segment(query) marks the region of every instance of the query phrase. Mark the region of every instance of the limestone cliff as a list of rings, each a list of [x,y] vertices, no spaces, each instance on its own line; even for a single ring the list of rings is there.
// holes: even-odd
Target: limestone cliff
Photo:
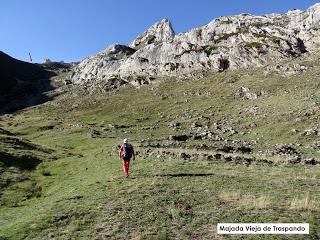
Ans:
[[[204,71],[223,71],[229,69],[249,68],[262,66],[267,63],[297,57],[306,52],[311,52],[319,49],[320,31],[320,2],[305,11],[297,10],[290,11],[285,14],[271,14],[259,16],[248,14],[242,14],[235,16],[222,17],[215,19],[204,26],[176,35],[169,20],[165,19],[152,25],[149,29],[140,35],[127,46],[121,45],[112,45],[96,55],[85,59],[76,66],[70,76],[70,80],[75,84],[79,84],[88,89],[95,89],[108,90],[129,83],[138,86],[149,83],[155,76],[187,76],[195,72]]]

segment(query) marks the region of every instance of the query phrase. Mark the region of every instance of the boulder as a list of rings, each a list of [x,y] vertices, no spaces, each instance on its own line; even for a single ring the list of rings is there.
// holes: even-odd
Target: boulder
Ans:
[[[316,141],[312,144],[311,148],[315,150],[318,150],[319,152],[320,148],[320,141]]]
[[[181,152],[178,157],[183,159],[186,160],[190,159],[191,157],[192,156],[186,153],[182,152]]]
[[[314,158],[308,158],[304,160],[304,163],[307,165],[315,165],[320,164],[320,161]]]
[[[302,136],[317,136],[318,134],[318,130],[315,128],[311,128],[313,129],[307,129],[300,134]]]
[[[243,87],[241,87],[236,91],[235,96],[238,98],[243,98],[241,99],[248,100],[257,99],[257,98],[262,96],[266,94],[265,93],[264,91],[252,92],[249,88]]]
[[[189,136],[185,135],[180,135],[174,136],[176,135],[170,135],[169,138],[169,140],[174,141],[187,141],[189,138]]]
[[[293,146],[286,144],[277,144],[275,147],[274,152],[273,150],[273,155],[285,155],[294,156],[299,155],[299,153]]]

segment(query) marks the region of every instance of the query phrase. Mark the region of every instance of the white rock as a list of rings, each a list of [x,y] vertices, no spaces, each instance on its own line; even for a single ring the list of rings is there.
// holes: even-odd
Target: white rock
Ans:
[[[96,55],[85,59],[76,66],[70,76],[70,80],[75,84],[79,84],[93,89],[97,86],[108,86],[108,80],[116,78],[132,84],[137,87],[150,82],[153,77],[160,76],[197,76],[196,72],[211,71],[222,71],[229,69],[249,68],[262,66],[268,63],[298,56],[307,51],[313,51],[319,49],[320,37],[319,23],[320,19],[320,2],[305,11],[294,10],[282,15],[278,14],[271,14],[260,16],[255,16],[248,14],[218,18],[201,27],[193,29],[188,32],[175,35],[170,22],[166,19],[156,23],[130,43],[129,46],[114,44]]]

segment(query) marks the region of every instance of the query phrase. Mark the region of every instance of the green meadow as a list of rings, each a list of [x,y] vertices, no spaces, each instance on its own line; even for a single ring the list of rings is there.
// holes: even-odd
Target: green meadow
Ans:
[[[137,89],[127,86],[110,93],[85,95],[77,88],[41,105],[31,107],[0,117],[0,178],[1,182],[0,209],[0,239],[300,239],[320,239],[320,165],[309,165],[302,162],[290,165],[288,156],[269,155],[264,152],[274,149],[276,144],[293,144],[303,159],[320,156],[319,152],[311,147],[320,139],[318,135],[307,136],[293,133],[294,128],[298,133],[318,127],[320,103],[318,60],[299,59],[310,68],[306,72],[286,78],[276,73],[265,74],[264,69],[231,71],[220,73],[207,73],[202,79],[158,79],[152,84]],[[255,162],[249,165],[201,158],[189,159],[162,157],[149,157],[142,154],[145,150],[140,143],[146,139],[156,142],[174,135],[190,134],[190,126],[195,122],[208,126],[210,130],[215,124],[231,127],[237,130],[236,134],[220,133],[226,139],[253,142],[251,156],[267,158],[275,163],[271,165]],[[310,234],[298,236],[282,235],[274,236],[225,236],[217,234],[216,225],[223,222],[246,223],[310,223]],[[129,138],[138,152],[137,159],[131,165],[129,178],[125,179],[121,171],[121,164],[116,151],[116,145],[121,143],[123,138]],[[246,100],[235,96],[239,87],[246,87],[254,92],[265,91],[264,95],[256,99]],[[177,130],[170,127],[170,123],[179,123],[181,127]],[[201,144],[201,140],[195,141],[190,139],[186,142]],[[193,149],[178,149],[174,151],[197,151]]]

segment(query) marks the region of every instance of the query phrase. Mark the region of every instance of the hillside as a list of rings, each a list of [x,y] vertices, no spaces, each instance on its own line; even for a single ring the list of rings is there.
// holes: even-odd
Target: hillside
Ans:
[[[46,72],[41,66],[17,60],[9,56],[2,52],[0,52],[0,95],[1,93],[0,105],[2,105],[17,97],[26,95],[31,94],[35,92],[44,87],[47,82],[40,83],[40,80],[45,78],[48,74]]]
[[[0,71],[1,75],[0,74],[1,83],[0,81],[1,86],[0,91],[1,95],[10,92],[17,84],[18,86],[19,81],[26,82],[35,82],[40,78],[44,78],[44,70],[40,66],[33,64],[17,60],[13,58],[2,52],[0,52],[0,67],[1,67]]]
[[[70,68],[70,64],[52,62],[44,64],[35,64],[22,61],[15,59],[0,51],[0,113],[11,112],[29,106],[45,102],[53,98],[51,96],[44,93],[51,90],[57,87],[54,80],[64,78]]]
[[[318,134],[319,104],[319,59],[311,55],[251,70],[231,70],[221,73],[209,73],[200,79],[157,78],[151,85],[136,89],[130,86],[121,87],[116,91],[106,94],[84,95],[82,89],[75,87],[45,104],[31,107],[14,114],[0,117],[2,128],[17,134],[32,143],[55,152],[49,156],[39,156],[41,162],[30,174],[40,192],[32,197],[19,197],[13,206],[7,203],[1,206],[0,235],[4,239],[42,239],[46,238],[65,239],[122,239],[126,237],[133,239],[226,239],[216,234],[216,223],[221,222],[309,222],[311,227],[311,235],[299,237],[277,236],[262,237],[252,235],[251,239],[316,239],[320,237],[319,172],[319,138]],[[132,166],[130,179],[123,179],[115,147],[126,137],[130,138],[139,153],[137,160]],[[305,67],[303,71],[287,71],[297,65]],[[11,192],[12,188],[2,190],[6,197]]]
[[[0,137],[1,141],[0,146],[0,187],[1,191],[0,200],[0,206],[16,207],[22,201],[41,195],[41,188],[37,183],[34,177],[31,173],[41,163],[43,158],[50,159],[54,157],[49,155],[53,153],[53,151],[46,148],[32,143],[0,127]]]
[[[320,3],[304,11],[296,10],[287,13],[258,16],[247,14],[217,18],[203,26],[177,35],[168,19],[156,23],[126,46],[114,44],[97,54],[74,64],[57,63],[33,64],[18,61],[0,52],[0,240],[36,239],[141,239],[244,239],[244,236],[223,236],[217,234],[217,223],[310,223],[310,235],[251,235],[245,239],[320,239],[320,70],[319,39]],[[117,147],[125,138],[129,138],[137,151],[137,160],[131,163],[129,179],[123,177]]]

